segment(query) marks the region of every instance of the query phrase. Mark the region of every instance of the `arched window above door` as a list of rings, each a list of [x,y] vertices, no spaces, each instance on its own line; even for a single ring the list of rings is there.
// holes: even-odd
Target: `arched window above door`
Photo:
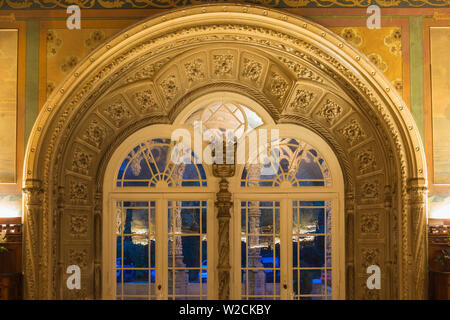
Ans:
[[[271,150],[270,157],[266,155],[264,156],[258,155],[259,163],[253,164],[247,164],[242,171],[241,180],[241,187],[278,187],[282,184],[285,183],[293,187],[304,187],[308,186],[327,187],[331,186],[331,176],[326,162],[317,149],[306,143],[300,140],[291,138],[280,138],[278,141],[278,147]]]
[[[182,155],[190,155],[188,159],[178,159],[183,161],[178,161],[174,162],[171,158],[173,154],[178,154],[175,149],[175,143],[166,138],[158,138],[144,141],[140,143],[131,150],[123,161],[118,172],[116,184],[117,187],[154,187],[164,185],[171,187],[206,187],[207,185],[205,170],[202,165],[196,163],[194,152],[186,152]]]

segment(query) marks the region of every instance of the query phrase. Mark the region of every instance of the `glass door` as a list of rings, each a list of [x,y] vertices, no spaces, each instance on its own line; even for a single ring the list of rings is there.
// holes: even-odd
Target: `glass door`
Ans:
[[[210,271],[215,265],[209,266],[208,261],[213,261],[212,252],[209,248],[212,244],[209,237],[214,227],[211,217],[214,213],[212,200],[208,199],[208,193],[201,196],[166,194],[152,199],[141,197],[137,200],[127,196],[130,200],[112,200],[116,210],[116,253],[114,270],[116,286],[115,298],[120,300],[155,299],[166,299],[177,300],[190,299],[201,300],[210,298],[212,294],[211,281],[214,277]]]
[[[235,196],[234,244],[235,250],[234,257],[235,265],[234,276],[235,280],[234,299],[303,299],[332,299],[332,210],[333,200],[326,194],[307,195],[282,193],[284,194],[241,194]]]

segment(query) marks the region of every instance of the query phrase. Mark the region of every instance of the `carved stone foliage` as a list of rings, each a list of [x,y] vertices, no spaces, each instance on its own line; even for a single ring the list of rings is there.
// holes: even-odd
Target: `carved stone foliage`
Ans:
[[[371,265],[379,265],[379,261],[380,251],[378,248],[362,248],[361,251],[361,266],[363,271],[364,271]]]
[[[270,85],[270,92],[275,98],[281,102],[282,102],[286,95],[289,88],[289,85],[285,78],[279,74],[275,72],[271,72]]]
[[[360,222],[361,230],[362,233],[378,233],[380,230],[380,218],[378,213],[363,213],[360,218]]]
[[[282,62],[290,69],[295,73],[297,80],[308,80],[317,82],[322,83],[324,82],[323,78],[309,68],[308,68],[301,64],[295,62],[291,60],[284,57],[279,56],[278,59]]]
[[[177,95],[180,89],[178,88],[175,75],[171,74],[161,81],[160,86],[166,99],[170,101],[172,101]]]
[[[70,224],[69,231],[72,237],[75,238],[81,238],[86,236],[88,229],[88,219],[87,215],[75,214],[71,214],[69,220]]]
[[[82,149],[78,147],[76,147],[73,154],[72,161],[72,165],[71,167],[72,171],[87,175],[91,166],[93,157],[93,154]]]
[[[333,101],[327,98],[326,102],[323,107],[319,110],[317,114],[324,119],[331,125],[342,115],[343,109],[340,105]]]
[[[248,58],[244,58],[243,61],[243,67],[241,73],[241,74],[244,78],[253,82],[255,82],[259,81],[262,74],[263,69],[263,65],[259,62]]]
[[[103,114],[117,127],[119,127],[129,120],[133,115],[129,108],[128,107],[122,99],[114,101],[110,104],[107,105],[102,111]]]
[[[223,77],[232,75],[233,69],[234,60],[234,56],[230,54],[217,54],[213,55],[213,71],[215,75]]]
[[[81,269],[86,268],[87,264],[88,254],[87,249],[69,249],[68,257],[69,261],[70,264],[74,265],[78,265]]]
[[[380,192],[379,180],[372,180],[370,181],[364,182],[361,184],[361,188],[360,192],[361,196],[363,202],[371,202],[375,201],[379,198]]]
[[[101,147],[106,137],[107,131],[106,127],[100,123],[98,119],[95,119],[91,120],[88,126],[83,135],[83,140],[93,145],[98,148],[102,148]]]
[[[75,203],[86,203],[88,199],[88,186],[87,182],[78,181],[72,180],[70,183],[70,193],[69,191],[70,200]]]
[[[199,58],[198,58],[191,61],[185,63],[184,66],[188,81],[192,83],[194,82],[201,81],[205,79],[205,65],[203,60]]]
[[[356,160],[358,164],[359,174],[363,174],[374,171],[376,169],[377,165],[375,154],[371,148],[369,148],[364,150],[357,153],[356,156]]]
[[[315,96],[316,95],[312,92],[302,89],[297,89],[295,92],[295,96],[293,100],[291,101],[290,106],[289,105],[291,111],[304,113],[308,112],[311,106],[311,103]]]
[[[346,123],[344,127],[339,130],[339,131],[344,137],[348,144],[352,146],[359,142],[365,138],[366,138],[366,134],[364,130],[358,121],[354,119],[353,118],[350,122]]]
[[[149,89],[141,91],[135,93],[134,96],[134,101],[136,105],[141,113],[146,113],[159,111],[159,108],[156,102],[153,92]]]

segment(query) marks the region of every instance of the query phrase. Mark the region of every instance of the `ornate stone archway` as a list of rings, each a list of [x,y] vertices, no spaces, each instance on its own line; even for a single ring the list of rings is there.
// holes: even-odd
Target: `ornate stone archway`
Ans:
[[[334,150],[340,161],[345,180],[346,262],[346,298],[403,298],[424,298],[426,294],[426,168],[423,147],[414,121],[405,104],[388,81],[367,59],[343,40],[326,29],[308,20],[279,11],[265,8],[239,5],[208,5],[175,10],[144,21],[124,31],[100,47],[81,63],[49,99],[34,126],[27,149],[24,176],[24,230],[25,238],[24,255],[25,297],[29,299],[79,298],[101,298],[101,279],[102,185],[105,168],[111,154],[126,137],[142,127],[157,123],[171,123],[181,109],[198,96],[216,90],[228,90],[246,95],[262,104],[277,123],[294,123],[309,128],[323,137]],[[67,290],[65,269],[71,263],[82,267],[82,290]],[[365,268],[372,264],[380,265],[382,272],[381,290],[367,290]]]

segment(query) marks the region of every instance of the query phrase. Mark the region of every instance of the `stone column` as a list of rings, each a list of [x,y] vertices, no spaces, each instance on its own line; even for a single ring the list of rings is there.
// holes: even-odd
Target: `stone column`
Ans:
[[[408,246],[411,250],[408,254],[409,258],[409,262],[407,266],[407,272],[409,280],[409,290],[410,294],[408,299],[427,299],[427,278],[426,274],[428,253],[427,246],[427,198],[428,190],[425,179],[421,178],[413,178],[408,181],[408,189],[407,187],[409,208],[408,242],[412,245]]]
[[[39,223],[42,212],[42,201],[43,191],[40,180],[30,179],[25,181],[25,186],[23,189],[24,202],[23,225],[23,235],[24,239],[23,250],[24,282],[24,299],[35,299],[39,298],[39,278],[40,256],[40,232],[41,232]]]

